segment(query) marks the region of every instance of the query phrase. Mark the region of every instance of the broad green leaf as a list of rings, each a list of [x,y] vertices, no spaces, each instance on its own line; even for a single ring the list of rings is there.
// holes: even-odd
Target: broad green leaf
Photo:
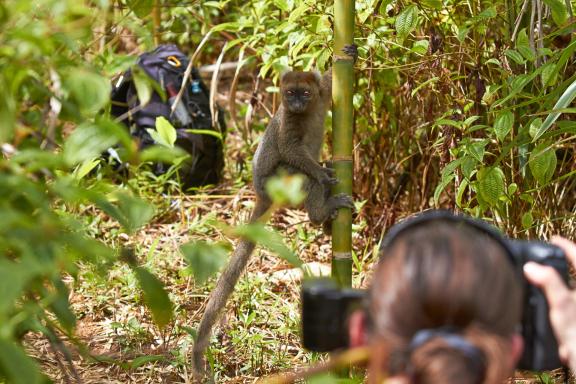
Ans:
[[[489,168],[483,168],[478,171],[477,176],[478,184],[477,182],[478,193],[483,200],[487,202],[491,206],[496,206],[501,196],[503,196],[505,192],[505,179],[504,174],[499,167],[491,167]]]
[[[469,180],[472,176],[473,172],[476,170],[476,166],[478,162],[479,161],[472,156],[465,156],[461,165],[461,171],[465,178]]]
[[[150,310],[155,324],[161,329],[170,323],[173,318],[173,305],[161,281],[155,276],[147,270],[138,266],[133,268],[136,276],[144,295],[144,300],[147,306]]]
[[[221,133],[213,130],[207,129],[186,129],[183,131],[190,133],[202,135],[206,135],[214,137],[220,140],[221,141],[223,141],[223,137]]]
[[[418,9],[416,5],[410,5],[401,12],[396,18],[395,25],[398,41],[402,44],[406,38],[416,27],[418,23]]]
[[[476,141],[471,143],[467,145],[466,149],[469,155],[470,155],[479,162],[483,162],[483,159],[485,151],[485,147],[489,141],[485,140],[480,140],[482,141]]]
[[[515,120],[514,115],[511,111],[504,111],[499,114],[496,119],[494,125],[494,130],[497,137],[500,142],[501,142],[507,137],[511,130],[513,126]]]
[[[274,252],[280,257],[294,266],[298,267],[302,265],[302,261],[285,245],[282,236],[275,232],[267,230],[263,224],[259,223],[254,223],[241,226],[234,228],[233,233],[238,236],[245,238],[251,241],[264,246]]]
[[[274,0],[274,4],[280,9],[285,12],[291,11],[290,10],[290,6],[288,0]]]
[[[529,167],[533,176],[537,180],[540,185],[545,185],[553,178],[557,163],[557,159],[555,151],[549,144],[543,143],[534,148],[531,153],[529,159]]]
[[[128,233],[132,233],[150,221],[155,213],[154,206],[140,198],[132,196],[126,193],[118,193],[114,196],[117,198],[118,213],[119,212],[122,218],[116,217],[125,228]]]
[[[285,174],[272,177],[266,182],[266,191],[275,203],[282,205],[286,205],[295,206],[303,202],[305,197],[304,188],[304,183],[305,179],[301,174],[291,175]]]
[[[187,262],[197,284],[201,285],[218,272],[224,265],[228,257],[228,252],[222,245],[216,244],[212,244],[201,241],[197,241],[184,244],[180,246],[180,251]]]
[[[92,116],[100,111],[108,102],[111,89],[109,81],[100,75],[86,70],[76,68],[71,70],[66,77],[65,82],[66,87],[69,91],[72,98],[77,104],[81,113]]]
[[[152,88],[152,84],[153,80],[138,66],[134,66],[132,72],[132,78],[136,91],[140,105],[144,106],[148,104],[151,98],[153,89]]]
[[[525,213],[524,213],[521,219],[521,222],[524,229],[528,229],[532,227],[534,220],[531,212],[527,212]]]
[[[66,161],[69,165],[75,165],[95,158],[101,155],[107,149],[114,146],[119,142],[125,140],[127,133],[124,129],[116,124],[102,122],[102,124],[88,122],[78,126],[65,142],[63,154]]]
[[[22,263],[17,263],[4,259],[0,258],[0,297],[2,298],[0,301],[0,317],[1,317],[16,304],[18,298],[21,296],[26,285],[34,276],[35,271]]]
[[[154,0],[127,0],[127,4],[130,9],[140,18],[144,18],[151,14],[154,4]]]
[[[544,65],[543,68],[541,76],[542,85],[545,86],[549,86],[554,85],[557,81],[558,76],[558,71],[555,63],[551,62]]]
[[[427,53],[428,51],[429,45],[429,41],[427,40],[417,40],[413,45],[411,51],[416,53],[417,54],[423,55]]]
[[[464,195],[468,188],[469,184],[469,183],[467,179],[463,179],[458,187],[458,189],[456,195],[456,203],[458,207],[463,208],[469,206],[470,202],[465,203],[464,205],[463,200]]]
[[[507,57],[511,59],[518,64],[521,65],[525,64],[525,60],[521,54],[517,51],[515,50],[509,49],[504,52],[504,53]]]
[[[533,50],[530,45],[528,37],[526,31],[526,29],[522,29],[518,34],[516,41],[516,48],[525,59],[531,62],[535,60],[536,56]]]
[[[576,79],[564,92],[554,106],[553,110],[557,110],[565,108],[571,103],[576,96]],[[543,135],[558,118],[562,114],[559,112],[551,112],[547,117],[542,124],[542,125],[533,138],[532,142],[534,142]]]
[[[27,356],[21,347],[10,341],[0,339],[0,370],[6,377],[8,383],[15,384],[38,384],[46,382],[41,375],[36,362],[31,358]]]
[[[566,23],[568,18],[568,14],[565,3],[560,0],[544,0],[544,3],[549,6],[552,14],[552,17],[557,26],[561,26]]]
[[[166,146],[160,145],[152,145],[143,150],[140,154],[140,160],[143,162],[160,162],[168,164],[173,164],[182,162],[183,158],[186,158],[190,156],[186,151],[181,148],[177,146],[170,148]]]
[[[157,135],[152,136],[153,130],[149,129],[148,130],[151,135],[156,142],[169,148],[173,148],[177,138],[177,134],[176,130],[168,120],[161,116],[156,118],[156,131]]]

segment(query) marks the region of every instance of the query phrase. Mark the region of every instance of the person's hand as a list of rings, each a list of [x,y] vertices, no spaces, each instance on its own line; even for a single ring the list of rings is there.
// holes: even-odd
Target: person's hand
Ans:
[[[555,269],[551,267],[538,264],[534,262],[525,263],[524,269],[524,273],[529,282],[542,289],[547,299],[549,306],[549,313],[551,324],[555,333],[559,346],[559,353],[561,358],[572,370],[576,370],[576,292],[569,289]],[[564,238],[555,235],[550,242],[563,249],[569,262],[576,267],[576,244]]]

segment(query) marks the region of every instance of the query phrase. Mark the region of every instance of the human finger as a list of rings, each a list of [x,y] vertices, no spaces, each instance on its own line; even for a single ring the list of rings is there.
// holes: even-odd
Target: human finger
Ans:
[[[534,262],[528,262],[523,266],[524,274],[530,283],[542,289],[547,299],[550,308],[554,308],[563,305],[566,301],[570,299],[570,291],[561,277],[555,269],[548,266],[544,266]]]
[[[576,267],[576,244],[573,242],[561,236],[556,236],[551,237],[551,243],[558,246],[563,249],[572,266]]]

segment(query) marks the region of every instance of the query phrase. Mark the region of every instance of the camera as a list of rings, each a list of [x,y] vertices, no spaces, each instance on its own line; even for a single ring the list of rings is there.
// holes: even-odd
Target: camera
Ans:
[[[528,261],[532,261],[555,268],[567,284],[569,277],[569,271],[565,256],[562,250],[554,245],[542,242],[514,240],[508,239],[496,232],[494,228],[483,222],[465,217],[452,215],[448,217],[469,223],[487,233],[501,244],[506,250],[518,276],[523,281],[524,291],[521,330],[525,345],[523,354],[517,366],[520,369],[540,371],[555,369],[563,366],[558,355],[558,346],[549,319],[547,301],[542,291],[528,283],[522,272],[523,265]],[[325,352],[348,347],[348,325],[347,320],[351,312],[364,307],[366,291],[350,289],[342,289],[330,278],[304,280],[302,288],[302,339],[304,347],[312,351]],[[411,228],[415,223],[410,224],[393,231],[396,236],[399,231]]]

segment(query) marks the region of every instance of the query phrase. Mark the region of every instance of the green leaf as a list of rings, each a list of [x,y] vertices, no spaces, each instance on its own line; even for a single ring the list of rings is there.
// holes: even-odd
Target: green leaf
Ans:
[[[6,377],[9,383],[16,384],[38,384],[47,382],[42,377],[35,361],[26,355],[22,348],[12,342],[0,339],[0,370]]]
[[[61,325],[69,332],[75,327],[76,323],[76,318],[70,307],[70,304],[68,299],[69,295],[69,291],[65,284],[60,280],[55,279],[53,283],[56,289],[56,297],[52,302],[50,307],[52,311],[55,315]]]
[[[165,360],[165,357],[162,355],[143,355],[145,356],[140,356],[134,359],[130,362],[129,367],[131,369],[136,369],[148,363],[154,362],[161,361]]]
[[[69,91],[72,98],[77,104],[82,114],[91,116],[97,113],[108,103],[111,87],[109,81],[100,75],[83,69],[73,68],[69,73],[65,80],[65,86]]]
[[[83,178],[91,172],[94,168],[100,164],[101,160],[100,158],[95,158],[93,159],[89,159],[77,166],[73,173],[75,179],[79,180]]]
[[[453,173],[449,174],[445,177],[443,177],[441,181],[437,186],[434,193],[434,201],[436,205],[438,205],[440,196],[441,194],[444,190],[453,180],[456,174]]]
[[[303,202],[305,198],[304,186],[305,176],[297,174],[293,175],[286,174],[272,177],[266,182],[266,192],[274,202],[280,205],[286,205],[295,206]]]
[[[471,179],[473,173],[476,169],[476,165],[478,164],[478,160],[472,156],[465,156],[461,165],[461,170],[463,175],[467,180]]]
[[[573,100],[576,96],[576,79],[564,92],[555,105],[553,109],[557,110],[566,108]],[[543,135],[558,118],[562,114],[559,112],[551,112],[547,117],[542,125],[535,135],[532,141],[533,142],[535,141]]]
[[[180,246],[180,251],[186,260],[193,275],[196,283],[200,285],[217,273],[224,265],[228,257],[228,252],[222,245],[209,243],[201,241],[197,241],[195,242],[190,242]]]
[[[501,142],[507,137],[511,130],[513,126],[515,120],[514,115],[511,111],[504,111],[498,115],[495,121],[494,126],[494,130],[497,137],[500,142]]]
[[[173,317],[173,305],[161,281],[155,276],[147,270],[138,266],[133,268],[136,276],[144,295],[144,300],[147,306],[150,310],[155,324],[161,329],[170,323]]]
[[[140,154],[140,160],[143,162],[160,162],[168,164],[176,164],[182,162],[183,159],[190,156],[185,150],[177,146],[171,148],[161,145],[151,145],[143,150]]]
[[[556,169],[557,161],[555,150],[548,144],[542,143],[535,148],[531,153],[529,159],[529,166],[532,174],[540,185],[546,185],[552,178]]]
[[[419,40],[415,42],[414,43],[411,50],[411,51],[417,54],[423,55],[427,53],[428,51],[429,45],[429,41],[427,40]]]
[[[443,5],[442,1],[440,0],[423,0],[421,4],[425,7],[431,8],[435,10],[441,10]]]
[[[238,236],[245,238],[251,241],[262,245],[269,249],[288,262],[293,266],[298,267],[302,265],[302,261],[284,244],[283,239],[278,233],[266,230],[265,226],[260,223],[254,223],[241,226],[234,228],[233,233]]]
[[[140,105],[144,106],[148,104],[151,98],[152,94],[153,86],[152,84],[153,80],[138,66],[134,66],[132,72],[132,77]]]
[[[528,229],[532,227],[534,220],[531,212],[527,212],[525,213],[524,213],[521,219],[521,222],[524,229]]]
[[[155,209],[154,206],[140,198],[132,196],[126,193],[118,193],[113,196],[117,198],[117,203],[119,216],[115,217],[125,228],[128,233],[132,233],[150,221],[153,217],[155,213]]]
[[[114,146],[119,142],[131,142],[129,135],[123,127],[106,120],[97,120],[96,123],[87,122],[78,126],[65,142],[63,152],[65,161],[70,165],[75,165],[79,163],[91,160],[99,156],[107,149]]]
[[[516,40],[516,48],[525,59],[531,62],[535,60],[536,56],[533,50],[530,45],[528,37],[526,33],[526,29],[522,29],[519,33]]]
[[[542,85],[545,86],[550,86],[554,85],[557,81],[558,75],[557,65],[551,62],[544,65],[543,68],[541,76]]]
[[[173,148],[177,138],[177,134],[176,130],[168,120],[161,116],[156,118],[156,131],[151,129],[147,129],[148,133],[152,136],[156,143],[163,145],[170,148]]]
[[[529,135],[533,138],[536,136],[539,130],[542,125],[542,119],[540,118],[536,118],[530,123],[529,130]]]
[[[401,45],[406,38],[416,27],[418,23],[418,9],[416,5],[410,5],[401,12],[397,17],[395,22],[395,26],[398,40]]]
[[[280,9],[285,12],[286,12],[290,11],[290,7],[288,1],[286,0],[274,0],[274,4]]]
[[[496,206],[501,196],[503,196],[505,191],[505,179],[503,171],[498,167],[493,167],[489,168],[483,168],[478,171],[477,176],[478,183],[477,184],[478,192],[481,198],[491,206]]]
[[[140,18],[144,18],[151,14],[154,4],[154,0],[127,0],[127,4],[130,9]]]
[[[507,50],[503,52],[507,57],[511,59],[518,64],[521,65],[525,64],[525,61],[523,57],[518,51],[510,49]]]
[[[565,3],[560,0],[544,0],[544,3],[550,7],[552,15],[552,18],[556,24],[556,25],[561,26],[566,23],[568,18],[568,14]]]
[[[472,142],[473,143],[467,145],[466,149],[468,154],[470,155],[479,162],[483,162],[483,159],[485,151],[485,147],[489,141],[485,140],[480,140],[482,141],[478,141]]]

